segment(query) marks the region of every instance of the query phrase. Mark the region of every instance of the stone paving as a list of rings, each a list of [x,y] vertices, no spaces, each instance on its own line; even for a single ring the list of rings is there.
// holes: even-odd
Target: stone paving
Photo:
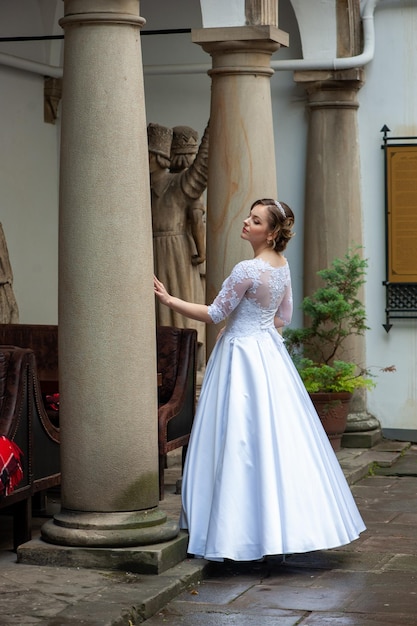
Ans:
[[[257,626],[404,626],[417,626],[417,446],[407,447],[397,442],[383,442],[371,450],[343,450],[337,455],[351,484],[362,473],[361,479],[351,488],[368,530],[355,542],[343,548],[288,557],[284,560],[279,557],[270,558],[265,562],[253,564],[210,564],[206,570],[204,580],[190,587],[150,619],[145,621],[145,626],[218,626],[222,625]]]
[[[146,626],[297,626],[417,626],[417,446],[399,442],[384,441],[370,449],[341,449],[338,457],[368,529],[357,540],[344,548],[287,557],[284,562],[281,557],[268,558],[265,562],[210,564],[200,560],[188,559],[161,575],[147,576],[126,572],[28,565],[16,563],[16,556],[11,550],[10,520],[0,515],[0,626],[32,625],[59,626],[77,625],[94,626],[129,626],[142,623]],[[181,498],[174,492],[179,469],[176,465],[166,472],[168,487],[161,508],[174,517],[178,515]],[[44,520],[35,518],[34,536]]]

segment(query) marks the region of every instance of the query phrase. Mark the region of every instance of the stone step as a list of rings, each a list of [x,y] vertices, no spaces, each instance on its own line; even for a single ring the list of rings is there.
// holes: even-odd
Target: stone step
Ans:
[[[391,468],[396,468],[398,463],[403,459],[404,453],[410,449],[411,444],[406,442],[383,440],[371,448],[342,448],[337,454],[338,459],[346,477],[348,484],[352,485],[368,474],[379,474],[384,468],[386,471],[386,475],[390,474],[394,475],[395,471]]]
[[[417,477],[417,445],[413,445],[409,444],[408,448],[404,448],[404,452],[407,451],[407,454],[401,453],[396,461],[391,465],[383,465],[379,464],[375,469],[375,474],[382,476],[411,477]]]

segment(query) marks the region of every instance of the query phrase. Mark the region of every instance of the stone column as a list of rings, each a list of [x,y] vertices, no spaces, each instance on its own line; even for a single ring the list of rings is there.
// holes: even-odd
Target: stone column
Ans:
[[[242,27],[212,28],[193,31],[193,41],[200,44],[212,57],[212,68],[209,72],[212,80],[210,123],[210,141],[207,198],[207,257],[206,294],[207,302],[211,302],[220,288],[223,280],[237,262],[251,255],[250,245],[240,239],[243,220],[248,214],[252,202],[260,197],[277,197],[275,155],[270,83],[270,78],[273,72],[270,66],[271,55],[282,45],[288,45],[288,35],[273,26],[259,25]],[[207,353],[213,348],[218,329],[208,326],[207,339]]]
[[[319,281],[316,275],[317,270],[327,267],[332,260],[345,254],[351,245],[362,245],[362,221],[357,113],[358,106],[357,93],[363,83],[363,71],[355,69],[337,72],[325,71],[295,72],[295,81],[304,85],[308,95],[309,121],[307,152],[305,207],[304,272],[304,286],[306,295],[315,290]]]
[[[304,232],[304,294],[311,294],[321,284],[316,271],[330,265],[334,258],[344,256],[350,247],[362,244],[362,219],[360,161],[357,117],[358,103],[357,94],[364,81],[363,69],[350,69],[341,71],[296,71],[294,77],[296,82],[304,86],[308,95],[309,125],[307,155]],[[366,412],[366,393],[360,392],[354,395],[348,431],[355,422],[354,430],[371,430],[378,427],[378,421]],[[353,337],[347,347],[350,354],[347,358],[365,364],[365,337]]]
[[[157,396],[154,296],[152,286],[153,263],[148,158],[140,35],[144,20],[139,16],[139,0],[65,0],[65,17],[60,21],[65,33],[65,47],[61,152],[59,250],[59,345],[62,488],[62,511],[42,528],[43,539],[51,543],[75,546],[127,546],[155,543],[178,535],[177,523],[169,522],[158,506]]]

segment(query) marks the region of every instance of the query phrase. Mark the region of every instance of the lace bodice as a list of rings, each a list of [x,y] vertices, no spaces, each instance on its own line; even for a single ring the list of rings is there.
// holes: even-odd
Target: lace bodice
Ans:
[[[259,258],[239,262],[224,282],[220,291],[213,302],[207,309],[213,323],[218,323],[227,317],[226,332],[237,335],[253,334],[260,331],[289,324],[292,316],[292,294],[289,264],[276,268]]]

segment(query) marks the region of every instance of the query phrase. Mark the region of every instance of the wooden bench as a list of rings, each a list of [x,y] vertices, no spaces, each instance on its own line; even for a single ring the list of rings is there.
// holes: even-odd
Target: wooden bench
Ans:
[[[15,442],[23,452],[22,464],[23,468],[23,479],[12,493],[0,498],[0,509],[10,509],[13,516],[13,541],[14,549],[31,538],[32,504],[33,496],[60,484],[59,431],[50,420],[43,404],[37,370],[35,354],[31,349],[2,345],[0,349],[0,434]]]
[[[164,471],[167,452],[181,447],[185,451],[189,438],[194,417],[196,384],[196,366],[197,334],[195,330],[161,326],[157,327],[156,338],[158,382],[158,435],[160,499],[164,494]],[[0,345],[11,345],[32,349],[36,358],[36,371],[38,400],[50,394],[59,392],[58,371],[58,325],[0,324]],[[59,426],[59,413],[48,411],[49,422]],[[59,440],[59,429],[57,429],[57,440]]]

